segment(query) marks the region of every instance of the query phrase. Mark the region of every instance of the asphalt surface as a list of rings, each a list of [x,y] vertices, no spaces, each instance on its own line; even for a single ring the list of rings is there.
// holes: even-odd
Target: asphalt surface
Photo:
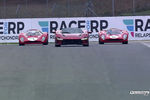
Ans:
[[[60,47],[54,47],[54,44],[49,44],[48,46],[36,45],[29,45],[21,47],[17,45],[0,45],[0,100],[150,100],[150,94],[146,96],[141,94],[133,95],[130,94],[130,91],[143,91],[147,90],[150,91],[150,49],[147,45],[150,45],[149,43],[144,44],[140,42],[131,42],[127,45],[117,44],[108,44],[100,45],[94,42],[95,43],[90,43],[90,47],[84,47],[76,45],[71,46],[71,45]]]

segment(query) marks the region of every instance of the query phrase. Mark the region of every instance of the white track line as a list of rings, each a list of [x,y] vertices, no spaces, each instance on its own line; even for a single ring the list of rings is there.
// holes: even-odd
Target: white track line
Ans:
[[[142,44],[150,48],[150,42],[149,44],[144,42]]]

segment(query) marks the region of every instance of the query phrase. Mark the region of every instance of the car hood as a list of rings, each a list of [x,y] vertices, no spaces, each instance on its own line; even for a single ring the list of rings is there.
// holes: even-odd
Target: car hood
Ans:
[[[107,36],[118,36],[119,37],[123,35],[121,34],[107,34]]]
[[[120,36],[122,34],[108,34],[106,35],[112,36],[113,35]]]
[[[61,34],[65,37],[81,37],[81,34]]]
[[[28,38],[39,38],[41,36],[25,36]]]

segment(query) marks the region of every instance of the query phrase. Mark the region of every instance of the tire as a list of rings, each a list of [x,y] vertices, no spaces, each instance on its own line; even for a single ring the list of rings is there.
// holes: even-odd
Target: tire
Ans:
[[[24,44],[20,44],[19,42],[19,46],[24,46]]]
[[[126,42],[122,42],[122,44],[128,44],[128,41],[124,41]]]
[[[55,47],[61,47],[61,45],[56,43],[55,41]]]
[[[55,47],[61,47],[61,45],[59,44],[57,44],[56,38],[55,40]]]
[[[48,45],[48,39],[46,43],[43,43],[43,45]]]
[[[55,47],[61,47],[61,45],[55,44]]]
[[[88,44],[84,45],[82,45],[88,47],[90,45]]]
[[[87,40],[87,44],[83,44],[83,46],[87,46],[88,48],[89,44],[89,40]]]
[[[104,42],[101,42],[99,38],[99,44],[104,44]]]

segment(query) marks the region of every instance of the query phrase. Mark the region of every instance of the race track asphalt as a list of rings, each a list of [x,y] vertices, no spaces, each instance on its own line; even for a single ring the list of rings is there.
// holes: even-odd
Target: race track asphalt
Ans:
[[[0,100],[150,100],[150,94],[146,96],[141,94],[135,95],[131,95],[129,91],[150,91],[150,48],[140,42],[131,42],[127,45],[117,44],[108,44],[100,45],[96,42],[92,42],[89,47],[84,47],[77,45],[71,45],[59,47],[54,47],[54,44],[50,44],[46,46],[38,45],[29,45],[25,46],[11,45],[0,45]]]

